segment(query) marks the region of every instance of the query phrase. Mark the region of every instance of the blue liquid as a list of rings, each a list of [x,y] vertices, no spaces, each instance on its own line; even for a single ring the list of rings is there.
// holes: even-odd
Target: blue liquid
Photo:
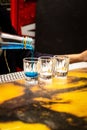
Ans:
[[[28,77],[33,78],[38,77],[38,72],[25,72],[26,77]]]
[[[5,44],[0,43],[0,48],[4,50],[5,49],[24,49],[24,44],[23,43],[19,43],[7,42],[6,44],[4,43]],[[33,50],[34,50],[34,49],[31,44],[26,44],[26,49]]]

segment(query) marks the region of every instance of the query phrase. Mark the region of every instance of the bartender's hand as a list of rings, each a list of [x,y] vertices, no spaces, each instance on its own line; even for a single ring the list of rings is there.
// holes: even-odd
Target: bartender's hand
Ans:
[[[84,51],[80,53],[81,60],[87,62],[87,50]]]
[[[70,59],[70,63],[79,62],[87,62],[87,50],[86,50],[82,52],[77,54],[68,54],[68,56]]]

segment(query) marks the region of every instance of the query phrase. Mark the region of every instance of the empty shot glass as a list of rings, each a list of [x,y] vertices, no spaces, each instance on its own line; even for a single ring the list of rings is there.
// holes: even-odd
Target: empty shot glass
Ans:
[[[48,83],[52,82],[53,70],[52,64],[53,66],[52,62],[52,60],[53,62],[52,57],[48,56],[42,56],[40,57],[39,58],[39,82],[42,83],[40,82],[44,83],[42,82],[47,83]]]
[[[54,77],[61,78],[66,78],[68,73],[69,65],[69,57],[64,55],[55,55],[53,58],[53,65]]]
[[[26,57],[28,58],[24,58],[23,61],[23,67],[25,76],[25,80],[27,80],[29,84],[37,84],[38,82],[38,58]]]

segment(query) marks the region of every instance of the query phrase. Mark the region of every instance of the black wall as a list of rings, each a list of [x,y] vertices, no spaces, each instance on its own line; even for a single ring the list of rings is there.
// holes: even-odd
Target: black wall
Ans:
[[[59,54],[77,53],[87,49],[87,0],[39,0],[37,1],[36,18],[36,47],[38,51],[46,53]]]

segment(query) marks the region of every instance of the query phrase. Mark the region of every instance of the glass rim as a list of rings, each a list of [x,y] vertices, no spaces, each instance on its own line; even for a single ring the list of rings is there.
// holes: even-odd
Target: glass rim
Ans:
[[[22,59],[24,60],[22,61],[38,61],[38,58],[36,57],[26,57]]]
[[[65,58],[70,59],[68,55],[54,55],[53,58]]]
[[[48,59],[48,60],[54,58],[51,56],[41,56],[37,59],[39,59],[43,60]]]

